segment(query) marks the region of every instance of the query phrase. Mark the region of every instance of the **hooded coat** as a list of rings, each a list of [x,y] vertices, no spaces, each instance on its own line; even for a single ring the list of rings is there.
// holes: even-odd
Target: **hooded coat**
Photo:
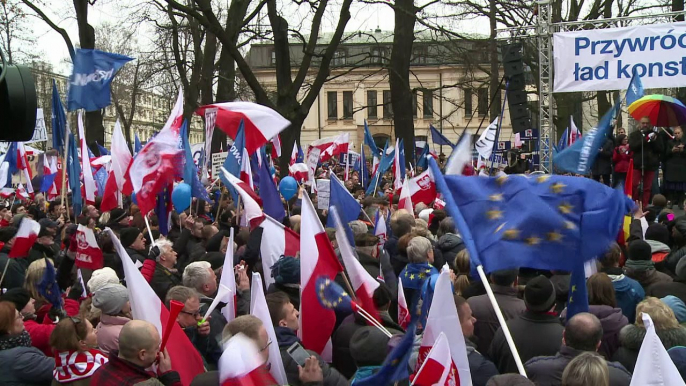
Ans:
[[[457,254],[461,251],[466,248],[463,241],[460,237],[455,234],[448,233],[441,236],[436,243],[434,250],[435,260],[440,260],[435,258],[438,254],[444,262],[448,264],[450,268],[454,270],[454,261]]]
[[[633,324],[625,326],[620,332],[619,337],[620,346],[613,356],[612,360],[621,363],[628,371],[633,372],[635,367],[640,348],[646,333],[646,329]],[[681,327],[670,329],[656,329],[656,333],[659,338],[666,349],[669,349],[676,346],[686,346],[686,328]]]
[[[624,275],[622,269],[617,267],[618,268],[610,268],[603,270],[609,276],[612,281],[613,286],[615,290],[615,298],[617,302],[617,306],[621,309],[623,314],[627,317],[628,323],[632,323],[635,321],[636,307],[645,297],[646,293],[642,286],[635,280]],[[662,284],[655,284],[658,286]]]
[[[672,277],[664,273],[657,271],[654,267],[646,270],[636,270],[628,267],[624,267],[624,272],[627,276],[639,282],[645,291],[649,293],[650,287],[660,283],[671,282],[673,281]]]

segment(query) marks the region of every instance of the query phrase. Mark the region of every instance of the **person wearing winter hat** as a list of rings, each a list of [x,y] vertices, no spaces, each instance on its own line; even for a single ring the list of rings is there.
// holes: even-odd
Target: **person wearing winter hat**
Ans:
[[[106,355],[118,350],[119,346],[119,335],[124,325],[132,319],[128,290],[123,286],[119,284],[107,284],[94,292],[92,306],[101,310],[102,314],[100,318],[100,323],[96,326],[98,348]]]
[[[645,241],[651,246],[651,258],[658,270],[663,271],[666,264],[665,259],[671,251],[669,246],[670,242],[670,238],[669,231],[666,225],[657,223],[651,223],[645,233]]]
[[[686,382],[686,347],[682,346],[676,346],[667,350],[668,353],[680,374],[683,380]]]
[[[119,208],[114,208],[109,213],[109,220],[106,225],[115,231],[119,231],[124,228],[129,226],[130,220],[129,216],[127,214],[126,210]]]
[[[377,328],[372,326],[365,326],[355,332],[352,336],[350,342],[350,354],[357,369],[351,380],[351,385],[355,385],[357,381],[368,377],[376,373],[380,368],[389,352],[388,346],[389,338]]]
[[[122,228],[120,232],[120,240],[122,245],[133,261],[134,263],[139,262],[143,264],[146,258],[145,257],[147,254],[146,250],[145,239],[140,229],[133,227]]]
[[[53,356],[53,351],[49,342],[50,336],[55,327],[55,324],[49,324],[37,323],[36,318],[35,301],[27,290],[20,288],[13,288],[4,293],[0,299],[2,301],[7,301],[12,302],[20,313],[24,321],[24,327],[31,337],[32,346],[37,348],[43,352],[46,356]]]
[[[639,282],[644,289],[646,293],[649,293],[651,287],[659,283],[672,282],[673,280],[670,276],[655,269],[655,264],[652,260],[652,255],[651,246],[646,242],[642,240],[634,240],[629,244],[628,253],[628,259],[625,264],[624,271],[625,275]]]
[[[555,313],[551,312],[555,308],[556,298],[555,289],[551,281],[543,275],[539,275],[528,282],[524,290],[524,300],[527,310],[522,314],[506,322],[523,363],[536,356],[547,356],[554,355],[559,350],[564,328]],[[489,350],[489,357],[493,359],[500,373],[517,373],[517,367],[501,328],[496,333]],[[535,341],[530,338],[536,336]]]
[[[115,271],[111,268],[106,267],[93,271],[91,277],[87,283],[87,288],[89,293],[93,294],[99,289],[108,284],[119,284],[120,281]]]
[[[26,256],[9,259],[9,253],[16,238],[17,228],[12,226],[0,227],[0,250],[0,272],[6,272],[5,276],[1,284],[2,288],[17,288],[23,286],[25,277],[29,264],[28,260]]]
[[[645,297],[645,291],[641,285],[635,280],[624,275],[623,269],[619,267],[619,263],[621,255],[621,249],[617,243],[613,243],[605,254],[598,260],[601,265],[600,272],[606,273],[611,280],[615,291],[615,297],[617,305],[622,311],[625,317],[626,316],[629,323],[635,322],[636,307]],[[658,285],[651,288],[657,288]]]
[[[678,323],[683,326],[686,326],[686,304],[682,300],[677,297],[672,295],[669,295],[659,299],[664,303],[674,312],[676,318]]]
[[[300,303],[300,260],[291,256],[282,256],[271,268],[271,275],[274,279],[274,283],[271,284],[267,290],[267,294],[278,292],[283,292],[287,294],[292,305],[297,309],[299,309]]]

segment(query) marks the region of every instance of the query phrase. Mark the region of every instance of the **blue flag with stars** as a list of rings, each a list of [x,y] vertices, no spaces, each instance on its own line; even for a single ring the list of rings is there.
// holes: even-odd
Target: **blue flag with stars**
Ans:
[[[615,190],[590,179],[570,176],[544,175],[529,177],[521,175],[506,175],[490,178],[477,178],[453,175],[443,176],[435,160],[429,159],[430,166],[435,177],[438,191],[443,194],[447,211],[454,219],[475,266],[482,265],[486,272],[522,267],[539,269],[573,271],[577,265],[603,254],[614,240],[622,224],[624,215],[633,209],[633,202],[620,190]]]
[[[585,275],[584,264],[580,264],[577,264],[576,268],[572,271],[570,281],[570,288],[568,298],[566,320],[569,320],[575,315],[582,312],[589,312],[589,303],[588,299]]]
[[[392,385],[398,381],[407,380],[409,377],[409,362],[413,349],[416,331],[416,317],[408,327],[405,334],[398,344],[386,358],[378,372],[366,378],[360,379],[354,382],[354,386],[381,386]]]

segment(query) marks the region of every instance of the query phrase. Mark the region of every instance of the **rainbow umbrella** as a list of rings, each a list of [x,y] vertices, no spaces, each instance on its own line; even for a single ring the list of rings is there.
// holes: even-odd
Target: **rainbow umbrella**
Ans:
[[[686,123],[686,106],[680,101],[671,97],[659,94],[654,94],[645,96],[637,100],[628,107],[628,112],[634,119],[639,120],[644,117],[648,117],[654,126],[663,127],[671,127],[680,125]]]

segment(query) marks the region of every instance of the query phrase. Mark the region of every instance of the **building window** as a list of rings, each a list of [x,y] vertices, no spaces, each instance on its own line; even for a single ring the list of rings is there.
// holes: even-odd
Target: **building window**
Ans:
[[[368,90],[367,93],[367,100],[368,118],[372,118],[376,119],[378,117],[377,98],[377,91],[375,90]]]
[[[433,92],[429,90],[424,90],[423,95],[423,117],[426,118],[433,118]]]
[[[412,114],[413,118],[417,118],[417,95],[417,91],[415,90],[413,90],[412,95]]]
[[[393,112],[392,114],[391,94],[390,90],[384,90],[383,93],[383,118],[389,119],[392,118]]]
[[[373,47],[371,51],[371,62],[375,64],[381,64],[385,62],[386,56],[386,51],[384,48],[378,47]]]
[[[337,92],[333,91],[331,92],[327,92],[328,119],[338,119],[337,102]]]
[[[343,91],[343,118],[346,119],[352,119],[353,117],[353,92],[351,91]]]
[[[333,65],[336,66],[344,66],[346,63],[346,51],[341,49],[340,49],[336,51],[335,51],[333,59]]]
[[[427,60],[428,52],[426,47],[414,47],[411,62],[413,64],[426,64]]]
[[[488,89],[486,88],[481,88],[477,90],[478,98],[478,112],[479,116],[484,116],[488,114]]]
[[[276,54],[275,50],[272,50],[270,55],[271,55],[270,59],[270,63],[273,67],[276,63]]]
[[[382,133],[378,134],[374,134],[373,137],[374,142],[377,147],[381,150],[385,148],[385,146],[390,139],[390,138],[387,134],[383,134]]]
[[[465,116],[467,117],[471,117],[473,113],[473,104],[472,102],[473,94],[472,90],[468,89],[464,89],[464,98]]]

